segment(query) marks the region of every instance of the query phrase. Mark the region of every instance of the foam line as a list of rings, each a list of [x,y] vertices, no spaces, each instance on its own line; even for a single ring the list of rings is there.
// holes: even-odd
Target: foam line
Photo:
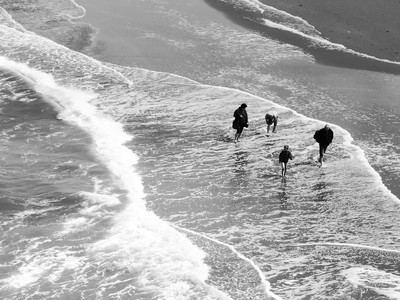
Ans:
[[[228,248],[240,258],[246,261],[256,270],[259,275],[260,278],[266,294],[272,297],[277,300],[281,300],[283,299],[278,296],[270,291],[270,283],[266,280],[265,276],[261,270],[253,261],[246,257],[235,249],[233,246],[209,237],[188,229],[182,228],[171,223],[169,225],[179,230],[181,230],[201,237],[211,241],[217,244],[222,245]]]
[[[26,30],[25,29],[24,33],[38,37],[44,40],[49,44],[55,47],[55,48],[59,48],[64,50],[67,52],[72,52],[83,57],[87,59],[94,64],[104,69],[106,69],[119,76],[129,87],[133,87],[133,82],[123,75],[123,74],[93,58],[80,52],[77,52],[70,49],[47,38],[42,36],[40,36],[30,31]],[[6,26],[8,30],[15,31],[19,31],[15,29]],[[0,56],[0,58],[5,58],[6,60],[6,57],[2,56]],[[0,26],[5,26],[1,24],[0,24]],[[23,64],[22,62],[19,63]]]
[[[303,119],[319,123],[320,125],[324,125],[330,122],[314,119],[301,114],[290,108],[274,103],[274,102],[256,95],[251,94],[248,92],[240,90],[241,89],[227,87],[210,85],[201,83],[186,77],[171,73],[154,71],[150,71],[151,72],[156,74],[160,74],[172,76],[176,78],[181,78],[187,81],[189,80],[192,83],[163,82],[164,84],[186,86],[194,86],[214,88],[230,91],[238,92],[262,101],[267,102],[274,106],[274,107],[289,111],[295,115]],[[359,147],[351,143],[354,140],[349,132],[343,128],[335,124],[333,124],[336,129],[342,132],[344,136],[344,144],[349,147],[354,149],[357,154],[357,158],[361,160],[361,161],[367,168],[380,186],[380,189],[388,195],[393,201],[400,202],[400,201],[384,184],[381,177],[377,171],[370,165],[365,155],[365,152]],[[128,86],[133,87],[133,82],[131,81],[121,73],[111,68],[100,63],[104,67],[109,69],[115,72],[124,78],[125,80],[130,82]],[[133,69],[149,71],[148,70],[139,68],[135,68]]]
[[[364,245],[347,243],[332,243],[326,242],[324,243],[323,242],[319,243],[298,244],[296,244],[290,246],[297,247],[305,247],[324,246],[334,246],[347,247],[365,249],[369,250],[373,250],[381,252],[392,253],[400,254],[400,250],[390,249],[384,249],[377,247]]]
[[[75,2],[75,0],[70,0],[74,6],[75,5],[78,8],[82,10],[83,11],[82,15],[75,17],[72,16],[67,14],[67,15],[70,19],[70,21],[75,20],[82,19],[86,14],[86,10],[83,6],[78,4],[78,3]]]
[[[359,56],[361,57],[378,61],[398,65],[400,65],[400,62],[388,60],[389,59],[384,59],[378,58],[374,56],[359,52],[352,50],[341,44],[331,42],[323,38],[312,36],[302,32],[274,22],[268,20],[264,20],[264,25],[265,25],[271,28],[274,28],[293,33],[297,35],[301,36],[322,46],[333,49],[338,50]]]
[[[380,186],[379,188],[390,198],[395,201],[400,203],[400,199],[395,196],[383,183],[382,178],[379,174],[369,163],[366,157],[364,150],[357,146],[352,143],[354,140],[349,132],[343,128],[335,124],[330,125],[342,133],[344,137],[344,142],[343,144],[351,148],[356,152],[356,156],[363,164],[367,168],[370,173],[375,179]],[[284,110],[289,111],[295,115],[303,119],[318,123],[322,126],[326,124],[331,124],[331,123],[321,120],[314,119],[301,114],[292,109],[279,104],[274,103],[274,102],[256,95],[251,94],[245,91],[240,90],[236,88],[225,87],[221,86],[216,86],[198,83],[192,81],[195,83],[170,83],[166,82],[166,84],[176,85],[191,86],[199,86],[222,89],[223,90],[230,91],[239,92],[247,96],[266,102],[275,107]],[[177,75],[173,75],[178,77],[185,78],[185,77]]]
[[[305,20],[300,17],[291,14],[285,11],[280,10],[268,5],[262,3],[257,0],[250,0],[248,1],[244,0],[244,2],[246,2],[251,5],[253,5],[262,13],[266,12],[266,11],[274,13],[278,13],[283,16],[289,18],[293,19],[311,28],[317,32],[319,34],[321,33],[313,26]]]
[[[325,46],[330,46],[334,49],[339,50],[362,57],[382,62],[400,65],[400,62],[377,58],[377,57],[358,52],[348,48],[341,44],[331,42],[321,37],[313,36],[300,31],[290,27],[268,20],[264,19],[264,25],[265,25],[271,28],[274,28],[293,33]],[[289,17],[306,25],[313,29],[320,34],[320,32],[315,29],[315,27],[310,24],[305,20],[299,17],[286,12],[264,4],[259,2],[258,0],[245,1],[251,6],[255,6],[263,14],[266,10],[278,13],[285,17]]]
[[[331,123],[321,120],[314,119],[301,114],[294,110],[269,100],[242,90],[235,88],[226,87],[220,86],[216,86],[207,84],[203,84],[196,81],[179,75],[164,72],[150,71],[159,74],[164,74],[188,80],[192,83],[162,82],[169,85],[188,86],[195,86],[213,88],[229,91],[238,92],[242,94],[268,103],[276,108],[279,108],[283,110],[289,111],[295,115],[305,120],[316,122],[322,126],[328,123],[331,124]],[[344,144],[356,152],[356,156],[363,164],[367,168],[370,173],[375,179],[380,186],[379,188],[390,198],[394,201],[400,203],[400,199],[391,192],[383,183],[382,178],[379,174],[369,163],[366,157],[364,150],[357,146],[352,143],[354,140],[349,132],[343,128],[335,124],[330,125],[342,133],[344,137]]]
[[[15,21],[12,17],[4,8],[0,7],[0,19],[1,21],[1,17],[4,16],[8,22],[12,23],[19,31],[23,32],[27,32],[25,28],[20,24]],[[4,26],[2,25],[0,24],[0,26]]]
[[[0,67],[4,66],[20,75],[24,79],[33,84],[35,89],[49,96],[48,103],[60,105],[60,113],[64,114],[66,121],[77,125],[91,135],[98,156],[109,170],[117,178],[120,186],[127,190],[129,202],[123,211],[115,216],[114,224],[110,231],[110,236],[94,243],[90,248],[91,253],[103,263],[107,263],[107,259],[114,260],[113,254],[118,255],[121,246],[124,250],[129,250],[125,256],[119,256],[119,263],[135,267],[130,257],[135,257],[136,253],[143,251],[150,253],[163,254],[154,260],[154,255],[149,255],[148,262],[154,262],[148,270],[155,273],[155,278],[159,278],[161,289],[167,286],[166,293],[180,293],[180,285],[169,282],[170,274],[175,275],[183,282],[191,282],[200,288],[214,294],[219,295],[219,299],[228,299],[224,293],[206,284],[205,281],[208,275],[208,267],[203,261],[203,251],[192,243],[183,233],[179,232],[152,212],[147,211],[141,179],[133,167],[137,162],[138,157],[124,145],[132,137],[123,131],[122,124],[103,117],[89,102],[94,95],[60,86],[54,81],[52,76],[19,63],[0,57]],[[113,206],[118,205],[119,200],[108,197],[101,199],[97,198],[98,194],[85,194],[93,199],[89,211],[91,213],[98,202]],[[51,269],[54,265],[44,266],[47,268],[36,267],[38,263],[32,265],[41,273],[31,275],[30,284],[43,276],[44,272]],[[25,275],[24,268],[31,268],[32,263],[28,263],[20,268],[23,279]],[[131,243],[124,245],[124,241],[138,239],[143,243]],[[156,245],[155,249],[146,248],[145,244]],[[160,265],[160,261],[166,265],[164,272],[160,272],[165,265]],[[12,280],[18,281],[17,277],[12,277]],[[144,279],[147,273],[143,272]]]

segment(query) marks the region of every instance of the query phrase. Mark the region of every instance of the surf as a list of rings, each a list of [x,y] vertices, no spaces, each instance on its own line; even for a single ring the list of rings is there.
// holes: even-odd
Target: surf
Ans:
[[[305,217],[309,217],[312,238],[332,238],[337,224],[328,218],[320,218],[329,225],[322,228],[313,217],[322,208],[314,204],[320,199],[334,211],[336,200],[344,205],[358,204],[362,209],[364,193],[372,198],[366,205],[387,201],[390,194],[369,167],[358,163],[364,159],[360,148],[352,146],[350,134],[335,125],[338,134],[327,169],[320,171],[308,163],[316,151],[316,146],[308,138],[322,121],[311,119],[265,99],[239,90],[210,85],[202,85],[185,78],[163,73],[102,63],[34,35],[25,36],[12,31],[4,37],[7,55],[21,62],[30,54],[29,67],[2,59],[2,66],[10,69],[33,86],[56,111],[59,119],[82,129],[91,139],[90,146],[95,162],[107,168],[110,178],[93,176],[94,187],[92,191],[77,191],[77,197],[83,205],[62,221],[54,236],[62,238],[73,236],[78,241],[83,240],[83,247],[60,248],[35,251],[37,244],[27,250],[23,257],[35,257],[6,283],[17,283],[26,274],[32,275],[21,288],[27,288],[34,283],[47,285],[48,274],[52,284],[61,278],[75,278],[66,288],[70,292],[82,281],[85,285],[84,296],[95,297],[99,281],[101,287],[110,288],[103,294],[112,297],[135,294],[145,299],[157,295],[173,299],[178,296],[222,299],[229,298],[225,283],[232,284],[231,278],[244,279],[244,291],[234,290],[239,294],[246,294],[251,284],[238,267],[219,280],[218,267],[225,263],[223,270],[231,268],[238,262],[242,267],[244,260],[256,279],[255,290],[273,296],[286,290],[275,278],[273,294],[268,283],[277,274],[283,277],[288,273],[277,262],[279,246],[294,242],[291,237],[302,216],[301,210],[291,215],[285,206],[306,207]],[[289,171],[288,184],[269,185],[259,176],[267,169],[275,170],[274,158],[281,145],[288,142],[296,149],[297,161]],[[254,121],[244,137],[246,141],[238,148],[229,142],[231,109],[245,100],[253,108],[252,117]],[[284,121],[278,126],[279,134],[271,138],[256,133],[263,127],[263,111],[272,108],[278,111]],[[197,113],[205,106],[213,107],[216,113],[206,119],[207,127]],[[349,181],[355,177],[368,184],[365,192],[361,186],[353,187]],[[192,228],[193,239],[185,237],[182,228]],[[17,53],[13,45],[21,46],[27,52]],[[143,177],[151,195],[144,193]],[[93,237],[84,236],[86,228],[90,228]],[[195,246],[193,235],[198,237],[200,242]],[[121,284],[121,290],[112,289],[117,284]],[[36,72],[35,67],[41,68],[47,72]],[[249,261],[241,252],[253,257]]]
[[[320,32],[305,20],[301,18],[262,3],[257,0],[245,0],[233,2],[229,0],[218,0],[214,1],[206,0],[210,5],[218,9],[220,4],[232,11],[235,15],[232,19],[244,26],[254,29],[262,35],[265,34],[270,37],[299,47],[314,56],[317,62],[330,65],[341,67],[392,73],[395,74],[400,74],[400,62],[380,58],[370,55],[352,50],[341,44],[332,42],[322,37]]]
[[[127,261],[120,261],[121,266],[131,268],[136,260],[135,253],[140,256],[141,265],[156,278],[154,283],[160,284],[158,293],[176,295],[190,293],[196,283],[204,282],[207,277],[207,267],[202,262],[204,254],[190,243],[183,235],[176,232],[152,213],[146,210],[141,182],[134,170],[138,157],[123,145],[132,138],[124,132],[122,125],[111,120],[97,111],[89,102],[95,95],[57,85],[49,75],[2,58],[0,62],[0,67],[13,71],[32,84],[34,89],[42,94],[45,100],[59,111],[59,118],[88,132],[93,140],[94,151],[116,178],[115,184],[120,185],[120,189],[128,191],[126,195],[127,200],[121,213],[117,213],[115,223],[111,229],[108,237],[89,246],[87,251],[92,254],[95,260],[101,260],[103,264],[115,264],[114,260],[120,255],[121,245],[125,244],[123,251],[133,256]],[[16,275],[4,281],[10,283],[23,281],[27,284],[32,284],[44,273],[43,269],[39,274],[33,273],[30,279],[20,276],[27,276],[26,269],[33,265],[29,264],[20,268],[21,275]],[[104,196],[106,206],[112,206],[121,205],[118,195]],[[177,278],[181,277],[182,282],[187,282],[192,288],[182,288],[178,283],[176,288],[170,284],[170,276]],[[96,216],[95,211],[102,213],[104,205],[95,206],[96,201],[90,205],[91,214],[86,216]],[[103,261],[103,257],[111,256],[112,260],[108,263]],[[134,273],[143,272],[142,268],[130,270]],[[75,221],[70,219],[66,223],[79,222],[77,217]],[[157,256],[157,264],[150,264]],[[126,239],[131,241],[131,245],[125,243]],[[95,200],[102,196],[97,194]],[[85,224],[91,220],[83,220]],[[160,270],[167,270],[166,274]],[[83,209],[81,214],[85,215]],[[180,247],[174,245],[179,243]]]
[[[114,269],[115,261],[120,255],[122,246],[126,240],[135,241],[134,245],[125,244],[124,252],[133,255],[119,261],[120,267],[127,267],[132,273],[137,274],[143,271],[152,273],[159,287],[154,290],[168,298],[169,293],[173,295],[181,294],[187,296],[191,293],[212,293],[218,298],[227,298],[227,296],[205,284],[208,274],[206,265],[202,261],[205,255],[200,249],[193,246],[185,236],[175,231],[151,212],[146,209],[142,185],[133,167],[137,162],[138,157],[129,150],[124,144],[133,138],[125,133],[122,124],[116,122],[100,112],[91,104],[97,97],[96,93],[82,91],[74,88],[60,86],[52,76],[22,64],[11,61],[5,58],[0,58],[0,67],[15,74],[30,85],[33,89],[42,95],[42,99],[49,103],[58,113],[57,119],[65,121],[86,131],[93,140],[92,145],[95,154],[115,177],[115,184],[119,185],[120,191],[127,191],[125,195],[111,194],[107,196],[106,190],[100,187],[92,194],[85,192],[77,192],[85,200],[84,206],[76,216],[67,218],[64,222],[63,228],[56,234],[59,238],[73,234],[79,234],[82,224],[86,227],[96,224],[98,218],[103,218],[108,215],[114,215],[115,221],[107,237],[87,246],[87,251],[95,261]],[[63,261],[56,259],[49,263],[44,264],[42,253],[33,262],[20,267],[20,272],[2,281],[8,285],[20,289],[39,281],[46,274],[51,277],[57,275],[51,275],[54,270],[61,274],[67,268]],[[170,276],[177,278],[182,277],[182,283],[189,284],[184,289],[180,284],[174,287],[170,285]],[[75,265],[86,270],[90,269],[88,258],[76,260]],[[141,267],[135,268],[136,255],[140,255]],[[187,263],[183,263],[182,258],[188,254]],[[150,263],[158,256],[158,264]],[[146,279],[139,276],[138,281],[147,281]],[[160,256],[160,249],[164,249],[165,253]],[[187,266],[188,270],[182,271],[183,265]],[[102,257],[111,257],[110,262]],[[151,249],[155,249],[155,253],[151,253]],[[160,270],[168,270],[167,274]],[[160,259],[166,261],[160,264]],[[131,82],[125,78],[124,82]],[[181,272],[186,275],[181,277]],[[176,248],[175,244],[181,245]],[[99,182],[100,186],[104,183]]]

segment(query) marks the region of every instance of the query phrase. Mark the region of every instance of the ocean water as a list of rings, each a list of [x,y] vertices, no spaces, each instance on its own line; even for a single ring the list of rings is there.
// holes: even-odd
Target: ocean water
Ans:
[[[55,15],[91,24],[77,26],[71,37],[81,37],[92,29],[98,35],[81,43],[68,44],[72,34],[41,34],[30,31],[44,22],[41,15],[30,24],[19,18],[19,10],[4,2],[0,17],[0,73],[1,191],[0,298],[9,299],[400,299],[400,228],[399,203],[400,189],[399,88],[398,63],[373,58],[327,41],[306,21],[269,8],[257,1],[82,1],[78,3],[57,1],[51,9]],[[336,135],[321,169],[317,163],[318,147],[311,136],[328,122]],[[243,102],[247,103],[250,123],[239,143],[233,144],[234,131],[231,127],[233,111]],[[289,162],[287,178],[281,179],[277,156],[286,143],[295,157]],[[267,136],[264,114],[274,110],[279,114],[278,133]],[[333,64],[337,61],[344,65],[349,61],[359,61],[349,68]],[[90,17],[96,8],[108,18]],[[328,59],[323,65],[316,61],[328,52]],[[131,14],[143,15],[135,23]],[[250,16],[264,16],[248,23]]]

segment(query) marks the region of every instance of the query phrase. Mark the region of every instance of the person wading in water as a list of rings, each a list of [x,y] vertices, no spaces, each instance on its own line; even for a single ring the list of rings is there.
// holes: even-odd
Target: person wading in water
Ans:
[[[232,127],[237,130],[234,141],[235,143],[238,142],[241,135],[243,131],[244,127],[248,128],[248,118],[246,110],[247,105],[244,103],[237,109],[236,109],[233,116],[235,118],[233,122]]]
[[[289,146],[285,145],[279,156],[279,161],[281,165],[282,171],[282,177],[285,178],[287,169],[287,165],[288,161],[293,159],[293,156],[289,150]]]
[[[333,139],[334,135],[332,130],[330,129],[328,124],[326,124],[323,128],[316,131],[314,135],[314,139],[319,143],[319,157],[318,161],[321,165],[322,167],[323,157],[327,148],[331,143]]]

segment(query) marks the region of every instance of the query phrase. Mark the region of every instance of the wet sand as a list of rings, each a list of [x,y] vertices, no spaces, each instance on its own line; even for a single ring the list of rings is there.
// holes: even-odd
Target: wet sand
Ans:
[[[78,3],[87,9],[87,14],[81,21],[86,22],[97,28],[101,28],[101,39],[87,54],[102,60],[124,65],[148,68],[153,70],[170,72],[168,65],[192,64],[194,57],[176,47],[171,47],[165,38],[182,34],[175,31],[172,24],[166,24],[154,18],[153,9],[162,9],[161,5],[143,2],[129,2],[119,1],[110,3],[103,0],[79,0]],[[315,0],[294,0],[282,2],[275,0],[261,0],[267,4],[301,17],[317,28],[323,36],[333,42],[342,44],[353,50],[383,59],[399,61],[400,41],[394,38],[397,32],[400,34],[400,22],[394,12],[395,2],[388,0],[392,5],[392,11],[389,4],[381,5],[381,14],[372,14],[376,5],[374,1],[366,0],[370,5],[362,5],[360,0],[353,0],[349,3],[343,0],[339,0],[344,6],[335,3],[329,3],[325,0],[319,2]],[[224,4],[218,1],[203,0],[201,1],[191,1],[187,4],[196,12],[198,18],[211,18],[223,23],[232,22],[239,26],[244,27],[273,39],[297,46],[315,57],[316,61],[323,64],[345,68],[351,68],[396,74],[400,74],[400,64],[387,63],[363,57],[359,55],[340,51],[333,51],[312,46],[308,40],[296,34],[258,24],[236,13],[232,6]],[[148,38],[149,32],[156,33],[160,31],[161,35]],[[380,22],[378,15],[385,16],[385,22]],[[148,32],[141,32],[138,27],[148,28]],[[178,6],[181,1],[169,3]],[[185,40],[185,36],[178,36],[179,39]],[[378,33],[385,30],[385,35]],[[361,6],[362,11],[356,9]]]
[[[85,49],[85,53],[100,60],[121,65],[137,67],[158,71],[178,73],[185,76],[185,70],[193,71],[193,65],[197,57],[196,51],[202,52],[206,49],[195,49],[192,54],[168,41],[176,39],[184,42],[194,37],[182,31],[176,30],[175,25],[179,21],[176,17],[170,18],[170,11],[164,8],[164,4],[155,1],[91,0],[79,0],[76,2],[86,8],[86,15],[78,21],[89,24],[99,29],[99,33],[94,40],[94,44],[91,48]],[[182,0],[180,1],[171,1],[167,4],[169,9],[175,7],[177,11],[184,5],[195,11],[198,18],[214,19],[221,23],[231,24],[230,20],[225,17],[221,12],[211,7],[202,0],[192,0],[188,1]],[[177,72],[177,68],[183,72]]]
[[[304,19],[322,33],[323,36],[332,42],[341,44],[353,50],[379,58],[395,61],[400,61],[400,19],[399,15],[400,9],[400,1],[396,0],[288,0],[260,0],[261,2],[300,17]]]

